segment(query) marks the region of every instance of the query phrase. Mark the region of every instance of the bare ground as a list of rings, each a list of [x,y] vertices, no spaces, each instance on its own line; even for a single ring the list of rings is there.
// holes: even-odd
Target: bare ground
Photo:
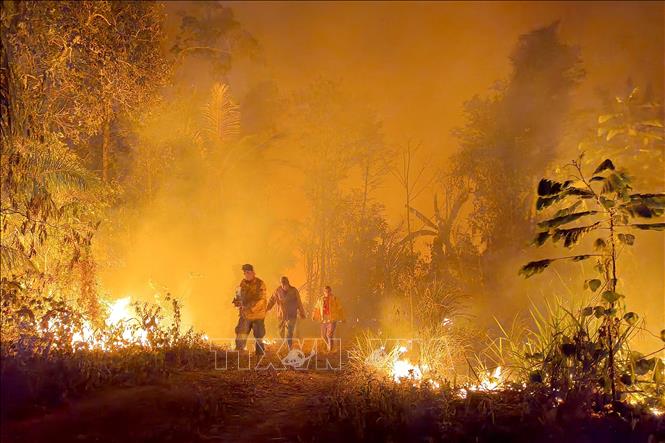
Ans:
[[[161,442],[165,441],[274,442],[310,441],[303,434],[307,428],[312,412],[319,408],[330,391],[338,375],[337,371],[293,370],[238,370],[234,369],[175,373],[158,384],[141,386],[108,388],[79,399],[71,399],[56,408],[28,418],[2,423],[2,442]]]

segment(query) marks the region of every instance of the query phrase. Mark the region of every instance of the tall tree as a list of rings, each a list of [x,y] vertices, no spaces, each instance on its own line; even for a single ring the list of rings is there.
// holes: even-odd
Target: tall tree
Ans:
[[[461,152],[453,157],[453,172],[468,177],[474,192],[467,195],[474,203],[469,220],[488,265],[499,262],[504,257],[513,253],[512,248],[525,242],[529,232],[530,208],[528,190],[555,157],[561,137],[561,127],[566,117],[572,92],[583,76],[578,49],[560,41],[558,34],[558,22],[521,36],[511,56],[512,72],[506,82],[497,85],[492,94],[485,98],[475,97],[466,104],[467,124],[454,132],[461,142]]]
[[[161,4],[154,2],[114,2],[108,1],[46,2],[6,2],[8,13],[3,15],[3,43],[11,73],[20,86],[20,105],[15,107],[14,119],[21,120],[23,129],[32,134],[61,133],[66,139],[75,143],[88,140],[91,135],[99,134],[101,138],[101,174],[104,181],[111,179],[111,126],[113,119],[122,114],[136,112],[140,106],[146,104],[167,79],[168,65],[161,52],[163,11]]]

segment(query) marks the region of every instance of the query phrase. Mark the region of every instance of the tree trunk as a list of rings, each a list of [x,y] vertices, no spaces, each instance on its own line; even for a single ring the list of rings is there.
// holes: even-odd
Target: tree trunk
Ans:
[[[102,178],[105,183],[108,183],[110,178],[109,174],[110,164],[110,111],[107,110],[106,117],[103,124],[102,145]]]
[[[618,400],[616,393],[615,372],[614,352],[612,331],[614,324],[614,314],[608,315],[608,331],[610,376],[612,400]],[[611,252],[612,274],[612,278],[610,281],[610,289],[612,292],[616,292],[616,251],[614,233],[614,226],[613,213],[610,211],[610,236]],[[610,302],[610,310],[614,309],[615,302]]]
[[[411,238],[410,209],[411,198],[409,184],[408,168],[410,170],[410,152],[409,154],[409,165],[407,170],[405,182],[406,196],[406,211],[407,233],[409,240],[409,251],[410,255],[409,259],[410,267],[409,266],[410,274],[410,280],[408,286],[408,288],[410,327],[411,334],[413,335],[413,289],[415,282],[415,263],[412,261],[414,257],[414,246],[413,239]]]
[[[364,177],[363,192],[363,196],[361,214],[360,223],[361,221],[361,226],[364,226],[365,220],[367,202],[368,198],[369,186],[369,162],[368,160],[363,171]]]

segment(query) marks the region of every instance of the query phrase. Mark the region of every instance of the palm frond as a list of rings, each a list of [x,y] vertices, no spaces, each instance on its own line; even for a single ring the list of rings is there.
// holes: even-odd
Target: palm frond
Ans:
[[[43,188],[51,192],[57,192],[65,188],[75,188],[81,190],[88,190],[100,183],[99,179],[83,165],[77,155],[55,137],[51,137],[42,142],[27,139],[17,140],[9,140],[2,154],[13,159],[19,164],[12,169],[21,175],[16,177],[18,183],[23,183],[31,187],[35,186]]]
[[[238,135],[240,131],[240,117],[239,106],[233,101],[227,84],[217,83],[212,88],[210,99],[207,104],[203,106],[203,116],[207,124],[205,131],[210,135],[213,140],[226,141]]]

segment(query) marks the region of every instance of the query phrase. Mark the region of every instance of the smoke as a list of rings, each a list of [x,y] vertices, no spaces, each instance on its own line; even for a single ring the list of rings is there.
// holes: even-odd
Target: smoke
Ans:
[[[566,4],[498,5],[430,4],[376,6],[367,4],[322,5],[324,4],[232,4],[240,25],[255,37],[263,51],[260,59],[233,57],[229,71],[217,73],[206,58],[186,59],[161,101],[138,121],[124,123],[136,136],[127,142],[131,167],[119,181],[124,193],[96,240],[101,290],[113,298],[128,295],[142,300],[168,291],[185,302],[185,321],[213,337],[232,337],[237,313],[231,303],[234,288],[241,279],[240,265],[251,262],[271,293],[284,273],[297,288],[305,284],[302,232],[312,209],[306,201],[300,147],[316,141],[316,132],[345,133],[351,121],[367,119],[366,108],[371,105],[385,129],[386,149],[380,153],[390,161],[404,140],[422,140],[422,155],[432,176],[447,166],[460,146],[450,131],[464,122],[463,102],[488,90],[494,82],[510,75],[510,51],[520,35],[561,18],[561,37],[567,42],[579,46],[588,76],[571,98],[573,110],[599,107],[596,89],[615,90],[629,75],[662,95],[663,73],[662,11],[654,5],[596,7],[577,5],[574,12]],[[523,243],[519,252],[498,257],[491,271],[496,286],[468,293],[475,316],[481,324],[490,325],[495,315],[504,321],[525,310],[527,300],[559,293],[572,298],[581,291],[581,264],[563,265],[556,274],[525,280],[516,275],[520,266],[537,255],[560,251],[530,250]],[[643,233],[632,253],[627,250],[622,260],[624,288],[630,309],[647,314],[647,324],[655,331],[665,323],[663,233]],[[344,122],[331,121],[311,134],[298,134],[298,122],[280,123],[288,113],[288,97],[303,91],[319,77],[339,79],[343,90],[353,97],[363,97],[365,104],[346,111]],[[239,106],[240,120],[237,134],[223,134],[206,119],[204,111],[214,97],[214,85],[229,84],[228,99]],[[349,332],[355,317],[379,318],[387,334],[405,335],[406,294],[392,294],[373,312],[347,312]],[[404,216],[404,206],[398,183],[387,174],[373,198],[384,206],[387,223],[394,228]],[[412,203],[428,215],[432,212],[433,193],[443,191],[434,183]],[[558,157],[541,161],[551,167],[569,161],[577,146],[560,146]],[[361,188],[360,177],[353,171],[342,184],[345,190]],[[416,248],[429,258],[429,240],[419,241]],[[171,16],[170,32],[177,33],[178,16]],[[628,35],[619,29],[639,29],[644,32]],[[348,300],[366,294],[338,294]],[[187,11],[188,2],[169,7]],[[511,112],[524,111],[517,100]],[[479,8],[487,8],[495,13],[478,14]],[[463,217],[474,218],[468,205]],[[559,121],[552,132],[559,133]]]

